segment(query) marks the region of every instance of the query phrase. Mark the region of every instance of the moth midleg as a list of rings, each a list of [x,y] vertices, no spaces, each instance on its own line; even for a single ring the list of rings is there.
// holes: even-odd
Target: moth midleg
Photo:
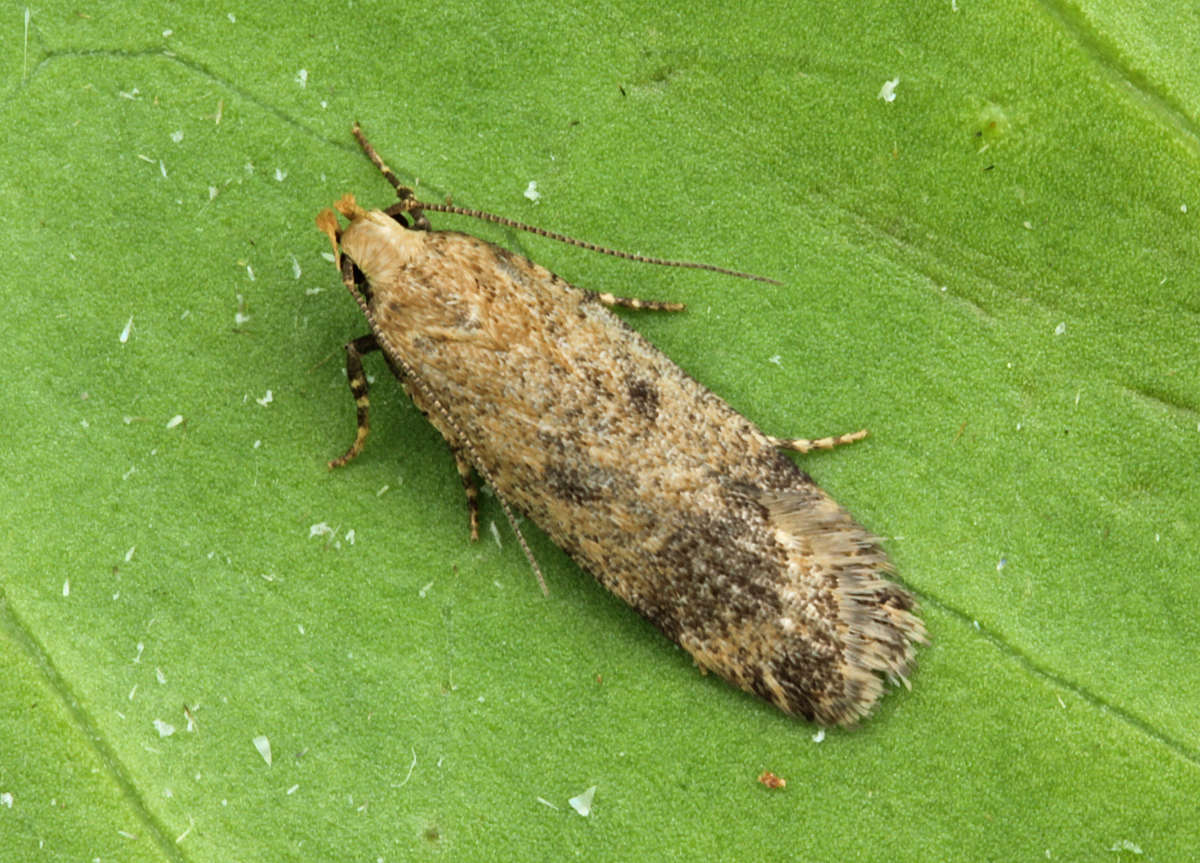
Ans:
[[[478,516],[479,510],[478,489],[473,477],[471,462],[460,451],[457,447],[451,446],[457,469],[466,495],[469,513],[470,536],[472,541],[478,541]]]
[[[647,300],[629,297],[619,297],[606,292],[595,294],[595,298],[602,304],[610,307],[617,306],[633,309],[642,310],[669,311],[682,311],[686,308],[685,304],[654,300]]]
[[[815,449],[829,450],[836,446],[855,442],[864,438],[869,434],[865,428],[855,432],[815,439],[797,438],[781,438],[768,435],[767,437],[770,443],[777,448],[791,450],[803,453],[807,453]]]
[[[356,435],[354,441],[344,454],[328,463],[330,469],[341,467],[359,455],[369,433],[369,404],[368,385],[361,359],[366,354],[380,349],[373,333],[346,343],[346,372],[349,385],[356,407]]]

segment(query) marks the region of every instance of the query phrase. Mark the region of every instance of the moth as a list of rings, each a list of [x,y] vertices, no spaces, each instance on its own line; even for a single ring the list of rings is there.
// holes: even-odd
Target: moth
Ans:
[[[334,205],[347,224],[326,208],[316,224],[330,239],[340,277],[366,318],[369,333],[346,344],[346,372],[357,409],[357,433],[352,446],[329,466],[341,467],[360,453],[369,431],[369,397],[361,358],[378,349],[413,402],[448,442],[467,496],[472,539],[478,536],[476,475],[493,488],[543,588],[543,577],[515,522],[513,510],[526,515],[593,576],[686,650],[699,666],[793,714],[827,725],[852,724],[872,711],[888,678],[909,684],[916,644],[927,640],[911,594],[888,577],[893,569],[879,542],[780,450],[808,451],[860,439],[866,431],[818,440],[777,438],[766,434],[682,370],[612,311],[613,306],[678,310],[680,306],[581,290],[521,255],[468,234],[432,229],[425,211],[465,214],[597,248],[477,211],[421,201],[397,179],[355,124],[354,133],[364,151],[396,191],[399,201],[386,209],[364,209],[348,194]],[[624,257],[748,276],[708,265],[652,259],[601,249]]]

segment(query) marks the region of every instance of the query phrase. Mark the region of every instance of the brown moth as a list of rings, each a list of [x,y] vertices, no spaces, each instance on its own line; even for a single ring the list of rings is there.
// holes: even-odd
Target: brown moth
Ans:
[[[393,175],[355,125],[362,148],[396,189],[400,202],[385,210],[364,210],[347,194],[335,206],[350,223],[343,229],[332,210],[321,211],[316,223],[331,239],[341,278],[367,318],[371,333],[346,344],[347,373],[357,406],[358,436],[334,468],[357,456],[368,433],[368,396],[361,355],[379,349],[407,393],[449,443],[467,493],[472,537],[477,537],[477,497],[472,471],[492,487],[512,523],[512,509],[524,513],[585,569],[690,653],[700,668],[820,724],[850,724],[868,714],[880,696],[884,677],[906,682],[914,663],[914,644],[927,640],[910,593],[886,578],[892,568],[877,540],[779,450],[807,451],[859,439],[865,432],[813,441],[770,437],[695,380],[606,307],[678,309],[682,306],[620,298],[579,289],[524,257],[464,233],[431,230],[423,210],[455,212],[560,237],[473,211],[418,201]],[[728,272],[721,268],[614,253],[635,259]],[[540,582],[542,574],[520,538]]]

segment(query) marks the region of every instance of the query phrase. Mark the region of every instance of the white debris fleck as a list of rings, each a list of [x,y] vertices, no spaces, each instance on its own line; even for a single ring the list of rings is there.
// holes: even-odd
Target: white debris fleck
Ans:
[[[539,796],[535,798],[537,802],[541,803],[546,806],[557,811],[560,809],[556,805],[542,797]]]
[[[144,643],[139,641],[136,646],[137,653],[133,661],[135,664],[140,663],[142,655],[145,649]]]
[[[158,164],[159,164],[161,176],[165,178],[169,175],[168,174],[164,162],[160,159]]]
[[[303,69],[298,70],[295,77],[296,82],[303,88],[306,87],[308,76],[308,70],[301,68]]]
[[[272,757],[270,741],[266,735],[260,735],[253,738],[253,744],[269,767],[272,763]]]
[[[1114,852],[1125,851],[1129,851],[1140,856],[1145,852],[1135,843],[1126,839],[1124,839],[1116,843],[1109,849]]]
[[[782,366],[782,356],[777,354],[770,357],[768,361],[778,366]]]
[[[253,449],[257,449],[261,447],[262,443],[261,439],[256,439],[258,440],[255,440],[252,446]]]
[[[1066,333],[1067,326],[1065,322],[1060,322],[1056,327],[1054,333],[1056,336],[1060,336]]]
[[[182,130],[177,130],[171,133],[170,137],[172,141],[177,144],[181,143],[184,137],[184,134]]]
[[[287,172],[277,167],[274,172],[274,177],[277,181],[281,182],[287,177]]]
[[[305,296],[313,296],[319,294],[324,290],[320,287],[310,287],[305,289]],[[332,258],[331,253],[328,257]]]
[[[250,281],[254,281],[255,277],[254,272],[251,265],[247,264],[246,267],[247,275]]]
[[[0,804],[10,809],[13,809],[14,798],[12,792],[4,792],[0,794]]]
[[[1187,204],[1185,203],[1180,205],[1180,212],[1186,214],[1188,211]]]
[[[165,29],[162,33],[163,38],[170,38],[173,34],[173,30],[169,29]]]
[[[86,418],[81,420],[81,426],[86,429],[90,427],[90,425],[87,419]]]
[[[569,805],[581,816],[589,816],[597,786],[592,786],[575,797],[570,798],[568,801]]]
[[[125,562],[130,562],[134,555],[136,549],[136,545],[129,547],[124,556]]]
[[[65,579],[63,583],[62,592],[63,597],[69,597],[70,593],[70,584],[69,579]]]
[[[415,747],[410,747],[411,749],[412,759],[405,777],[400,783],[392,785],[392,788],[398,789],[404,787],[412,777],[415,768],[417,764],[417,756],[415,751]]]
[[[134,87],[131,91],[119,91],[119,96],[131,100],[136,100],[140,94],[138,88]]]
[[[300,635],[304,635],[306,632],[304,625],[301,623],[297,625],[297,630]]]
[[[267,389],[265,395],[260,398],[256,398],[256,402],[261,406],[265,407],[273,401],[273,393],[271,389]]]
[[[503,548],[498,528],[494,520],[489,523],[490,531],[498,547]]]
[[[175,839],[176,844],[181,843],[191,832],[194,826],[194,820],[189,816],[189,827]]]
[[[166,427],[168,429],[172,429],[180,425],[184,420],[182,415],[178,414],[174,416],[167,422]]]
[[[227,13],[227,17],[231,24],[232,23],[236,23],[236,18],[234,14],[235,13],[229,12],[231,13]]]
[[[385,484],[376,492],[376,496],[379,497],[386,493],[390,489],[390,485]]]
[[[302,277],[302,269],[295,255],[291,255],[293,277],[298,280]]]
[[[1033,226],[1031,221],[1027,220],[1022,223],[1023,227],[1029,230],[1033,230]]]
[[[216,198],[218,194],[218,187],[210,185],[208,188],[209,196],[210,201]]]
[[[530,181],[524,193],[525,197],[532,202],[536,202],[540,199],[541,195],[537,189],[537,185],[536,181]]]
[[[897,77],[892,79],[885,81],[879,92],[878,97],[888,103],[894,102],[896,96],[895,92],[896,88],[900,82],[900,78]]]
[[[120,334],[119,341],[121,344],[125,344],[129,338],[132,330],[133,320],[133,316],[131,315]]]
[[[814,743],[820,743],[824,741],[825,737],[825,729],[820,727],[817,732],[813,734],[812,739]]]
[[[1006,557],[1002,555],[999,559],[996,565],[997,571],[1002,571],[1005,567],[1007,562]]]
[[[286,790],[286,794],[291,795],[295,793],[299,788],[299,784],[295,784]]]
[[[161,685],[165,685],[167,681],[164,672],[158,667],[156,667],[156,678],[157,682]]]
[[[355,544],[356,534],[354,529],[350,529],[346,532],[345,537],[349,544],[353,545]]]
[[[433,586],[435,582],[434,581],[430,581],[421,588],[418,592],[419,597],[423,599],[427,596],[428,592]]]
[[[336,533],[335,529],[331,527],[325,522],[321,522],[310,526],[310,538],[326,535],[332,536]]]
[[[175,733],[175,727],[169,723],[157,718],[152,721],[154,726],[161,738],[169,737]]]
[[[128,695],[128,699],[131,703],[133,701],[136,695],[138,684],[134,684],[130,691]]]

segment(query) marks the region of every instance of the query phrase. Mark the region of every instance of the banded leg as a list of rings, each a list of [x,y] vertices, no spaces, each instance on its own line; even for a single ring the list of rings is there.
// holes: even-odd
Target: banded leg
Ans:
[[[472,473],[472,466],[469,460],[456,448],[452,446],[452,451],[460,478],[466,495],[469,512],[470,538],[473,542],[478,541],[479,536],[478,529],[478,515],[479,511],[478,492]]]
[[[869,434],[865,428],[856,432],[816,439],[806,439],[802,438],[786,439],[768,435],[768,439],[772,445],[778,448],[792,450],[802,453],[807,453],[815,449],[829,450],[839,445],[855,442],[864,438]]]
[[[618,306],[639,310],[670,311],[682,311],[686,308],[685,304],[653,300],[646,300],[628,297],[620,297],[607,292],[594,294],[595,298],[604,305],[609,307]]]
[[[366,354],[380,349],[373,333],[346,343],[346,370],[349,386],[355,401],[357,426],[355,440],[344,454],[328,463],[330,469],[341,467],[359,455],[369,432],[369,406],[368,385],[361,359]]]

